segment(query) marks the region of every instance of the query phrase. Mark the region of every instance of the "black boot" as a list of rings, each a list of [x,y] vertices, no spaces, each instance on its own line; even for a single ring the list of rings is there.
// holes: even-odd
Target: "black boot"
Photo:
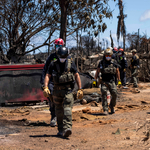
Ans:
[[[111,114],[114,114],[115,112],[115,110],[113,106],[109,105],[110,111],[111,109]]]

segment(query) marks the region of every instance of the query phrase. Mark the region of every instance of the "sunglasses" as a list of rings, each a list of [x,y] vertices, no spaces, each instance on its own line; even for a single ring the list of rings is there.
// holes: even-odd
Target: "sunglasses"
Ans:
[[[111,57],[111,55],[104,55],[107,57]]]
[[[55,44],[56,48],[61,47],[63,46],[61,45],[56,45]]]

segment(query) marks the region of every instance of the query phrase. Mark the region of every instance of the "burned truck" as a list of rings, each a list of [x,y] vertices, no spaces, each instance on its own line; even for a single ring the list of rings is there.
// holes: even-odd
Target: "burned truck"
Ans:
[[[44,97],[41,88],[40,79],[44,65],[45,64],[14,64],[12,65],[0,65],[0,105],[4,105],[7,103],[33,103],[47,101],[47,98]],[[92,86],[92,81],[93,77],[89,74],[79,73],[80,75],[81,80],[82,84],[82,88],[91,88]],[[75,93],[78,89],[77,90],[77,85],[76,82],[73,90]]]

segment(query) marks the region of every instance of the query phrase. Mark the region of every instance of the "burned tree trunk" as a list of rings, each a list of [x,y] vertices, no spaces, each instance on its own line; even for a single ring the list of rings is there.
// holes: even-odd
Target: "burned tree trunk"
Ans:
[[[114,46],[113,39],[111,34],[111,30],[110,33],[111,45],[112,49]]]
[[[67,0],[62,0],[60,1],[59,1],[61,9],[61,25],[60,34],[60,38],[62,38],[66,44],[66,35],[67,21],[67,11],[68,5],[66,1]]]

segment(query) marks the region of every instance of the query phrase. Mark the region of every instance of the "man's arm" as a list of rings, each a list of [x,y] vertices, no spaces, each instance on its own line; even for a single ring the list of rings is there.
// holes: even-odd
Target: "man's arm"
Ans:
[[[75,78],[76,82],[77,82],[78,88],[79,89],[83,88],[81,86],[81,80],[79,74],[80,73],[76,73],[74,74]]]
[[[100,72],[100,68],[97,68],[95,76],[95,79],[97,79]]]
[[[83,91],[81,85],[81,80],[79,74],[80,73],[76,73],[74,74],[75,78],[76,81],[78,86],[77,97],[78,99],[82,99],[83,97]]]
[[[44,80],[48,69],[48,65],[49,66],[52,59],[52,55],[50,55],[47,59],[43,69],[42,74],[40,79],[40,83],[43,85],[44,84]]]
[[[45,97],[49,97],[51,100],[50,94],[51,96],[50,89],[49,91],[48,86],[49,80],[51,76],[52,75],[46,74],[44,82],[43,93],[43,94]]]
[[[51,75],[50,74],[46,74],[44,81],[44,86],[47,87],[48,87],[49,79],[50,81]]]
[[[116,70],[116,72],[118,80],[120,80],[120,72],[118,67]]]

